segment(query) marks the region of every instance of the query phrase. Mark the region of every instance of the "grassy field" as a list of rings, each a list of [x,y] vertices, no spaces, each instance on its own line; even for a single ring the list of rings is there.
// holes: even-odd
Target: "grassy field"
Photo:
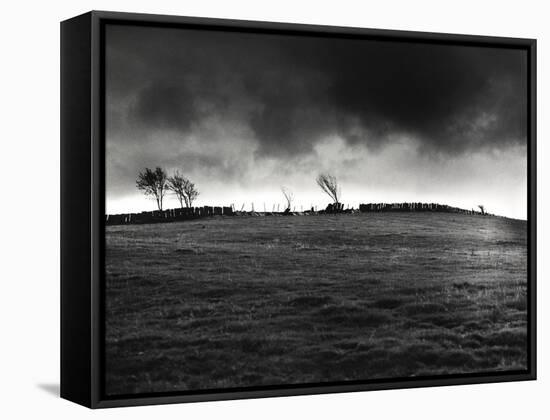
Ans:
[[[188,222],[147,225],[111,226],[106,229],[106,390],[108,394],[189,390],[267,385],[526,369],[527,324],[526,313],[527,259],[526,222],[509,219],[445,213],[373,213],[369,214],[276,217],[219,217]]]

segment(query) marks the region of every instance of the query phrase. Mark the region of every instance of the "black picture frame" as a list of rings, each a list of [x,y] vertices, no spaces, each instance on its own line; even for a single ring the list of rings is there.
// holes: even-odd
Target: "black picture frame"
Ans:
[[[87,407],[94,408],[297,395],[500,382],[536,380],[536,40],[494,37],[292,24],[95,11],[61,22],[61,397]],[[105,83],[103,70],[105,51],[103,38],[106,23],[171,27],[191,27],[197,29],[270,33],[311,34],[322,37],[336,36],[353,39],[393,39],[449,45],[469,45],[524,49],[528,56],[528,211],[528,306],[528,370],[515,372],[443,375],[431,377],[374,380],[337,383],[293,385],[152,394],[125,395],[112,398],[105,395],[102,388],[104,363],[103,306],[102,274],[104,265],[105,193]]]

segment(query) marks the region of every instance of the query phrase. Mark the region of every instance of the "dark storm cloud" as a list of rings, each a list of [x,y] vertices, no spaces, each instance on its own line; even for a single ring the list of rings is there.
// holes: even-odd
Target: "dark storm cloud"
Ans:
[[[384,147],[397,134],[414,138],[425,152],[456,154],[470,151],[500,149],[526,143],[526,116],[525,55],[520,51],[491,48],[284,36],[142,28],[112,27],[107,32],[108,58],[112,71],[107,70],[108,93],[115,108],[125,103],[125,111],[113,119],[113,130],[125,127],[176,130],[183,135],[192,133],[197,125],[215,114],[218,124],[230,123],[249,128],[258,145],[257,154],[267,156],[307,154],[314,145],[328,135],[339,135],[352,144],[363,143],[370,147]]]
[[[494,49],[386,43],[365,45],[355,41],[355,46],[333,49],[334,55],[323,62],[336,76],[327,98],[345,115],[357,116],[361,125],[375,129],[374,140],[384,141],[385,135],[396,131],[414,135],[426,149],[460,152],[471,149],[505,147],[513,143],[524,141],[523,112],[525,108],[522,63],[519,53]]]
[[[154,128],[173,127],[178,127],[186,130],[190,128],[191,122],[199,118],[199,114],[192,100],[194,94],[184,85],[176,85],[165,82],[158,82],[141,89],[137,94],[136,100],[134,104],[130,109],[130,113],[135,120],[151,124]]]

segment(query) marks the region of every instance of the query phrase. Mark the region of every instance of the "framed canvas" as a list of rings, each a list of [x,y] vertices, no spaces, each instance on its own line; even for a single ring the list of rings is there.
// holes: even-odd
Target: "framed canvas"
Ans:
[[[527,380],[536,379],[535,40],[103,12],[92,12],[61,22],[61,396],[88,408]]]

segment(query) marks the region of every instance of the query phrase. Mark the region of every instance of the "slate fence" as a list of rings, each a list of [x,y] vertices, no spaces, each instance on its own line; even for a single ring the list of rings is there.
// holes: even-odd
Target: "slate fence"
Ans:
[[[446,205],[435,203],[429,203],[413,202],[411,203],[378,203],[360,204],[359,209],[360,212],[431,212],[440,212],[457,213],[475,215],[490,215],[487,213],[482,213],[479,211],[463,209]]]
[[[337,213],[342,214],[378,212],[439,212],[458,213],[474,215],[490,215],[473,210],[467,210],[435,203],[378,203],[360,204],[358,209],[350,208],[345,208],[344,204],[338,202],[338,205],[329,204],[326,209],[315,211],[314,209],[297,212],[293,211],[275,212],[235,211],[233,207],[221,206],[207,206],[150,211],[135,213],[105,215],[105,225],[146,224],[172,222],[219,216],[306,216]]]
[[[231,216],[236,215],[232,207],[220,207],[205,206],[201,207],[193,207],[151,211],[136,213],[105,215],[105,221],[106,225],[139,224],[162,223],[216,216]]]

